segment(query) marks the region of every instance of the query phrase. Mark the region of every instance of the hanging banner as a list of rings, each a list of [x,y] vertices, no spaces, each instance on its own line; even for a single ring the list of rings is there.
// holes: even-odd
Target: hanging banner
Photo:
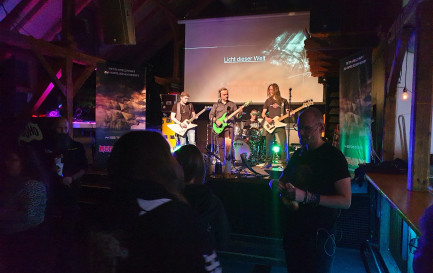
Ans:
[[[95,145],[96,149],[94,163],[95,167],[105,169],[107,160],[115,142],[118,139],[125,133],[132,130],[146,130],[146,101],[145,72],[139,70],[118,65],[108,64],[99,64],[98,67],[96,81],[96,110],[95,114],[96,128]]]
[[[371,91],[372,81],[371,77],[372,73],[371,52],[362,52],[343,59],[340,62],[340,148],[347,160],[349,165],[349,170],[352,174],[360,163],[369,163],[371,155],[371,126],[372,110]]]

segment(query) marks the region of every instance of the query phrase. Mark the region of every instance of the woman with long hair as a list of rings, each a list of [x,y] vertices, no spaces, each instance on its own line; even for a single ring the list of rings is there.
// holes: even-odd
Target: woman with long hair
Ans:
[[[21,147],[13,145],[9,146],[5,145],[3,149],[0,149],[1,156],[0,165],[0,272],[44,272],[44,268],[43,256],[46,250],[47,240],[45,227],[43,224],[45,217],[45,213],[47,198],[47,189],[45,184],[40,180],[41,176],[38,169],[38,159],[30,147]]]
[[[114,206],[118,211],[115,221],[120,232],[119,242],[128,250],[128,255],[119,272],[219,272],[220,266],[209,235],[199,221],[195,213],[188,204],[182,193],[184,185],[182,169],[170,152],[169,144],[160,133],[151,131],[133,131],[122,136],[114,146],[108,162],[108,169],[112,184],[112,192],[115,197]]]
[[[217,249],[221,249],[225,248],[228,242],[230,229],[223,205],[221,201],[211,190],[205,183],[205,166],[202,153],[200,151],[195,145],[185,145],[174,152],[174,156],[183,168],[185,185],[184,194],[186,198],[193,208],[199,215],[200,219],[207,229],[213,239]]]

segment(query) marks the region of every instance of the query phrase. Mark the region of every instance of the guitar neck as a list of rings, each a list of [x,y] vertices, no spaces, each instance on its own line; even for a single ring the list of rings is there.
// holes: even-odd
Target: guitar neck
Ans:
[[[238,113],[241,109],[242,108],[239,108],[236,110],[225,119],[228,120],[229,120]],[[247,102],[241,107],[244,107],[248,105],[251,101]]]
[[[301,107],[296,108],[298,109],[293,110],[288,113],[284,115],[277,119],[280,121],[290,116],[303,109],[304,107],[305,109],[305,106],[301,106]]]
[[[191,122],[196,119],[203,113],[207,110],[208,110],[208,107],[204,107],[206,108],[203,108],[200,112],[196,114],[196,116],[191,118],[191,119],[186,120],[187,122]]]

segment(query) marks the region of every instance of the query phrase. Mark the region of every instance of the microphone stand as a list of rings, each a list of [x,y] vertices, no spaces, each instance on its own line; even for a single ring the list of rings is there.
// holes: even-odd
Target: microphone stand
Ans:
[[[286,158],[289,154],[290,138],[290,133],[291,129],[290,126],[290,122],[291,118],[290,115],[289,115],[288,120],[289,121],[288,124],[289,127],[287,131],[286,138],[287,147],[285,147],[286,151]],[[290,114],[292,106],[291,104],[292,96],[292,88],[289,88],[289,107],[289,113]],[[283,160],[287,160],[287,157],[286,159]]]

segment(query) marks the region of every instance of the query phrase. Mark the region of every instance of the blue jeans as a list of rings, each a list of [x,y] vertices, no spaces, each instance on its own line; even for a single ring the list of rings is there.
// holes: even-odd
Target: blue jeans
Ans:
[[[179,145],[183,146],[184,145],[187,143],[187,138],[189,144],[196,145],[195,136],[195,129],[193,128],[187,131],[184,136],[177,135],[178,139],[178,141]]]

